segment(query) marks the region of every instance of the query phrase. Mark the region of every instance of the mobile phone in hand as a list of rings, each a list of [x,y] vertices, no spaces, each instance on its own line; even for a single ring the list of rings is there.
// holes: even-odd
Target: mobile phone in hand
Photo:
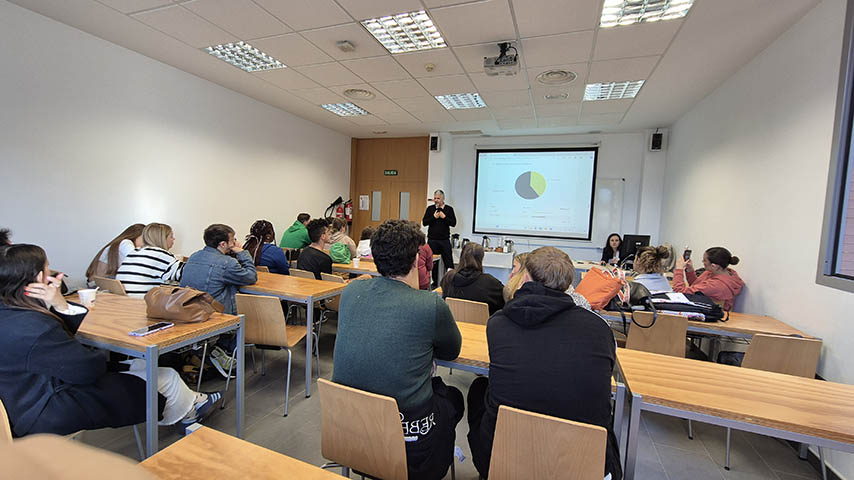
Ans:
[[[692,250],[688,249],[686,249],[683,253],[683,259],[686,261],[690,260],[692,252]]]

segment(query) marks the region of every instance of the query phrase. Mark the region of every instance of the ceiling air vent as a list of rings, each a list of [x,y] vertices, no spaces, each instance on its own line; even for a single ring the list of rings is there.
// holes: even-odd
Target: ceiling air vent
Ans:
[[[343,93],[345,97],[355,100],[370,100],[375,98],[375,94],[373,92],[362,89],[355,88],[351,89],[346,89]]]
[[[551,70],[540,73],[536,78],[537,82],[543,85],[550,86],[563,85],[574,81],[577,77],[576,73],[565,70]]]

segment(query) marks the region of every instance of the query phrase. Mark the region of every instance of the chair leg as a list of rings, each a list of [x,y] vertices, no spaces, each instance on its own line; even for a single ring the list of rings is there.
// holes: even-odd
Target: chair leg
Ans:
[[[227,373],[227,378],[224,393],[228,391],[228,389],[232,373],[232,370],[236,362],[236,355],[238,350],[236,346],[233,352],[231,358],[230,366]],[[221,404],[221,409],[225,409],[225,396],[223,396],[223,400]]]
[[[263,348],[261,351],[262,362],[261,375],[264,376],[265,376],[265,351]]]
[[[342,466],[341,468],[342,470],[342,476],[344,476],[348,478],[350,477],[350,471],[349,467]]]
[[[726,432],[726,449],[725,462],[724,469],[730,471],[730,460],[731,438],[731,428],[727,427]]]
[[[827,474],[826,463],[825,463],[823,447],[818,447],[819,456],[819,460],[821,465],[821,468],[822,480],[827,480]]]
[[[253,373],[257,373],[257,365],[255,356],[255,352],[256,348],[254,344],[251,347],[251,352],[253,364]]]
[[[208,341],[204,341],[203,352],[199,369],[199,373],[197,383],[197,391],[201,391],[201,385],[204,368],[206,357],[208,345]]]
[[[135,438],[136,444],[138,450],[138,454],[140,461],[145,460],[145,454],[142,441],[139,433],[138,426],[136,424],[132,426],[133,433]]]
[[[288,360],[286,381],[285,402],[284,413],[283,417],[287,417],[288,413],[289,397],[289,391],[291,371],[291,365],[292,353],[290,348],[287,348]]]
[[[451,480],[455,480],[455,466],[456,458],[453,458],[452,456],[452,461],[450,471],[451,469]]]
[[[688,438],[692,440],[693,440],[693,433],[692,422],[689,418],[688,423]]]

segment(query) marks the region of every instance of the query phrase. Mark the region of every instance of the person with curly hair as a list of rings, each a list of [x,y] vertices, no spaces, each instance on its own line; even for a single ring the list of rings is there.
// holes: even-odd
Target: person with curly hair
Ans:
[[[419,290],[417,258],[423,235],[415,223],[401,220],[390,220],[381,224],[371,239],[371,248],[380,277],[350,282],[341,295],[332,381],[377,394],[393,397],[397,403],[406,442],[408,479],[439,479],[444,477],[453,459],[455,429],[464,412],[464,398],[458,389],[444,384],[441,377],[431,377],[434,359],[452,360],[458,356],[461,348],[461,335],[449,308],[441,298],[431,291]]]
[[[256,266],[265,266],[269,268],[270,273],[282,274],[289,275],[289,264],[283,250],[275,245],[275,232],[272,223],[266,220],[258,220],[251,225],[249,234],[242,248],[250,253]]]

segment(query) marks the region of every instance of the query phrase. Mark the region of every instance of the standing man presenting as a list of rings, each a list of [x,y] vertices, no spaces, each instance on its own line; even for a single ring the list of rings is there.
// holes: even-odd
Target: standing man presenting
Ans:
[[[427,208],[423,218],[423,225],[428,227],[428,244],[434,253],[441,255],[444,271],[454,268],[451,243],[450,242],[450,227],[456,226],[457,221],[452,207],[445,204],[445,196],[443,190],[436,190],[433,197],[434,205]],[[433,269],[433,282],[437,285],[439,278],[439,269]]]

